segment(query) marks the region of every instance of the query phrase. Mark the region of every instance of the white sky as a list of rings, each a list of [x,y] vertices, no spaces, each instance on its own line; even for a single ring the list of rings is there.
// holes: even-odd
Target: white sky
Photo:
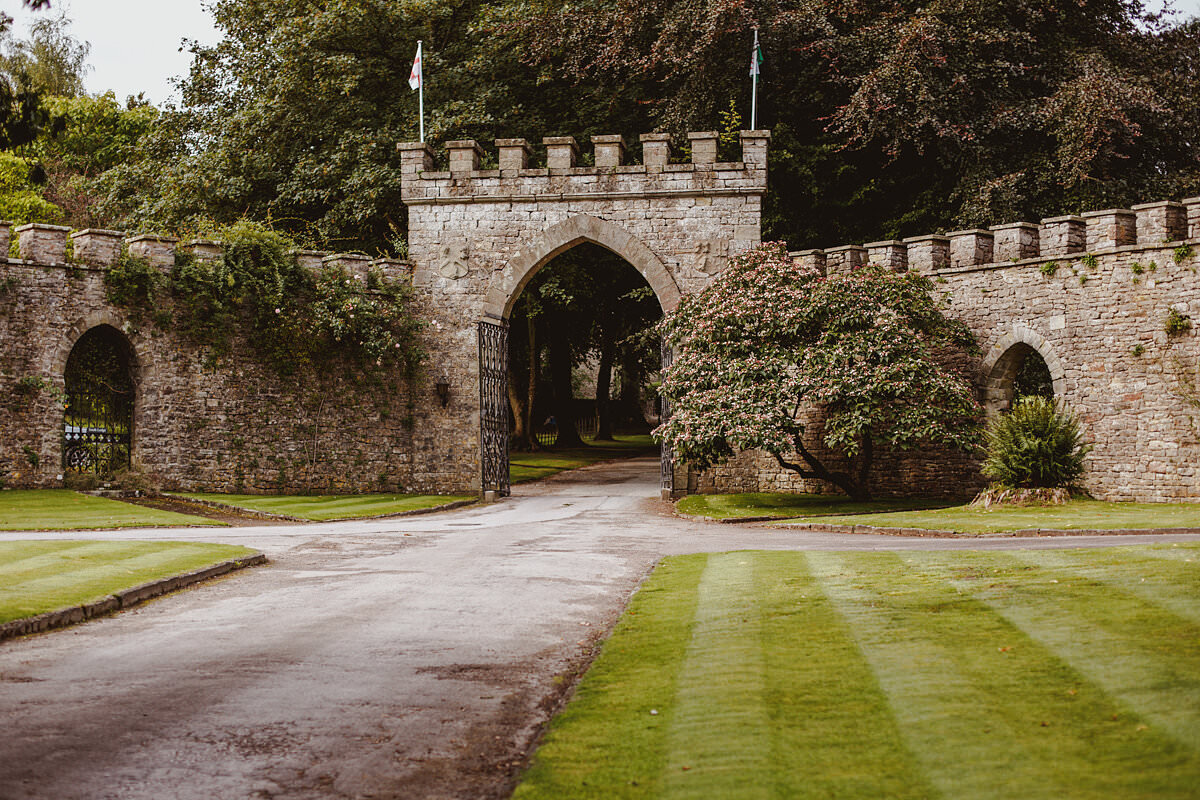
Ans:
[[[178,97],[171,86],[171,79],[185,74],[190,63],[189,54],[179,51],[184,38],[213,44],[218,38],[202,0],[52,0],[53,11],[65,10],[73,22],[72,35],[91,44],[90,64],[93,68],[86,78],[88,93],[100,93],[112,89],[122,102],[127,95],[144,92],[147,98],[158,105]],[[19,0],[0,0],[0,8],[16,19],[16,29],[19,35],[26,36],[28,23],[35,13],[25,10]],[[1200,16],[1200,0],[1174,0],[1174,7],[1185,16]],[[1146,0],[1151,7],[1160,6],[1160,0]]]

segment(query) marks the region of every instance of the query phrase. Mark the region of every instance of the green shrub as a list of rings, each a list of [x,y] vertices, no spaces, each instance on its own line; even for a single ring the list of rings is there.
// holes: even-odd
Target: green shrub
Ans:
[[[1170,308],[1164,324],[1164,330],[1170,336],[1180,335],[1191,329],[1192,325],[1192,320],[1188,315],[1184,314],[1175,308]]]
[[[982,474],[1000,486],[1012,488],[1047,488],[1072,486],[1084,472],[1084,460],[1092,446],[1084,443],[1076,416],[1058,404],[1055,400],[1037,396],[1018,399],[1010,413],[999,416],[990,424],[986,439],[987,455],[982,467]]]

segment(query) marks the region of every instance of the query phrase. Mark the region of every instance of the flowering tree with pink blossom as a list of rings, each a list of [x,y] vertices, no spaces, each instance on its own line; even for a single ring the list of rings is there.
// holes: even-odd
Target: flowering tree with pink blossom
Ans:
[[[964,368],[964,354],[978,350],[966,326],[945,317],[934,299],[930,280],[914,272],[896,273],[873,264],[827,277],[791,261],[782,243],[767,243],[731,260],[726,270],[700,294],[685,298],[661,325],[675,356],[663,379],[662,392],[671,405],[672,415],[654,434],[672,445],[677,456],[704,469],[745,449],[760,449],[772,455],[781,466],[806,478],[825,480],[855,499],[867,499],[873,455],[880,444],[899,450],[936,444],[968,449],[977,445],[982,412]]]

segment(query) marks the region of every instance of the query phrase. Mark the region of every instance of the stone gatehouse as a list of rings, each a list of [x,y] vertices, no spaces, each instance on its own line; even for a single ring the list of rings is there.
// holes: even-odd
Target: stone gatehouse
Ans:
[[[123,246],[168,270],[177,247],[211,255],[213,245],[102,231],[76,232],[73,261],[66,260],[67,229],[34,225],[17,229],[20,257],[0,261],[0,384],[8,408],[0,423],[0,479],[8,486],[57,486],[64,456],[61,393],[68,355],[88,330],[109,329],[128,343],[136,379],[131,445],[134,461],[178,488],[261,491],[308,487],[344,491],[395,490],[503,493],[507,487],[507,408],[503,390],[506,320],[527,281],[558,254],[587,241],[621,256],[645,277],[665,311],[718,275],[729,257],[759,243],[769,132],[742,132],[740,161],[718,162],[718,136],[710,131],[688,134],[689,161],[679,164],[667,134],[641,135],[641,163],[629,163],[621,136],[592,136],[590,158],[571,137],[547,137],[545,166],[530,165],[532,147],[523,140],[496,140],[494,160],[474,141],[448,142],[448,169],[436,170],[432,148],[418,142],[399,146],[409,223],[408,263],[343,254],[298,253],[308,263],[335,260],[355,273],[373,265],[413,282],[416,312],[426,323],[422,345],[431,356],[420,379],[409,386],[397,379],[385,391],[293,385],[272,376],[238,353],[217,369],[186,341],[133,321],[105,299],[103,276]],[[984,351],[976,364],[980,395],[992,412],[1008,404],[1017,366],[1030,351],[1040,354],[1051,374],[1054,392],[1080,412],[1094,449],[1086,485],[1099,498],[1156,500],[1200,498],[1195,465],[1200,452],[1200,353],[1187,320],[1200,309],[1196,246],[1200,246],[1200,198],[906,239],[793,253],[828,273],[870,261],[929,274],[952,314],[968,323]],[[878,492],[941,492],[979,482],[970,458],[924,454],[881,459],[875,478]],[[685,464],[664,470],[666,489],[708,488],[724,491],[812,488],[755,454],[702,475],[689,474]]]

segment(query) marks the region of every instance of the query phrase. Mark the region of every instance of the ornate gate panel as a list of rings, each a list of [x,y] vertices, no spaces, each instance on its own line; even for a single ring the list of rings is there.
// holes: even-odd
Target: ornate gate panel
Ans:
[[[661,492],[664,499],[670,499],[674,491],[674,459],[672,445],[664,439],[661,444]],[[668,343],[664,340],[661,345],[662,370],[665,372],[671,365],[673,361],[673,353]],[[670,415],[670,403],[666,397],[660,397],[661,409],[660,423],[665,423]]]
[[[68,393],[64,426],[63,469],[67,471],[92,473],[106,475],[130,466],[132,434],[132,394],[113,391],[78,391]]]
[[[499,497],[510,495],[509,460],[509,413],[507,393],[508,332],[507,323],[496,324],[482,321],[478,323],[480,404],[480,438],[483,491],[495,491]]]

